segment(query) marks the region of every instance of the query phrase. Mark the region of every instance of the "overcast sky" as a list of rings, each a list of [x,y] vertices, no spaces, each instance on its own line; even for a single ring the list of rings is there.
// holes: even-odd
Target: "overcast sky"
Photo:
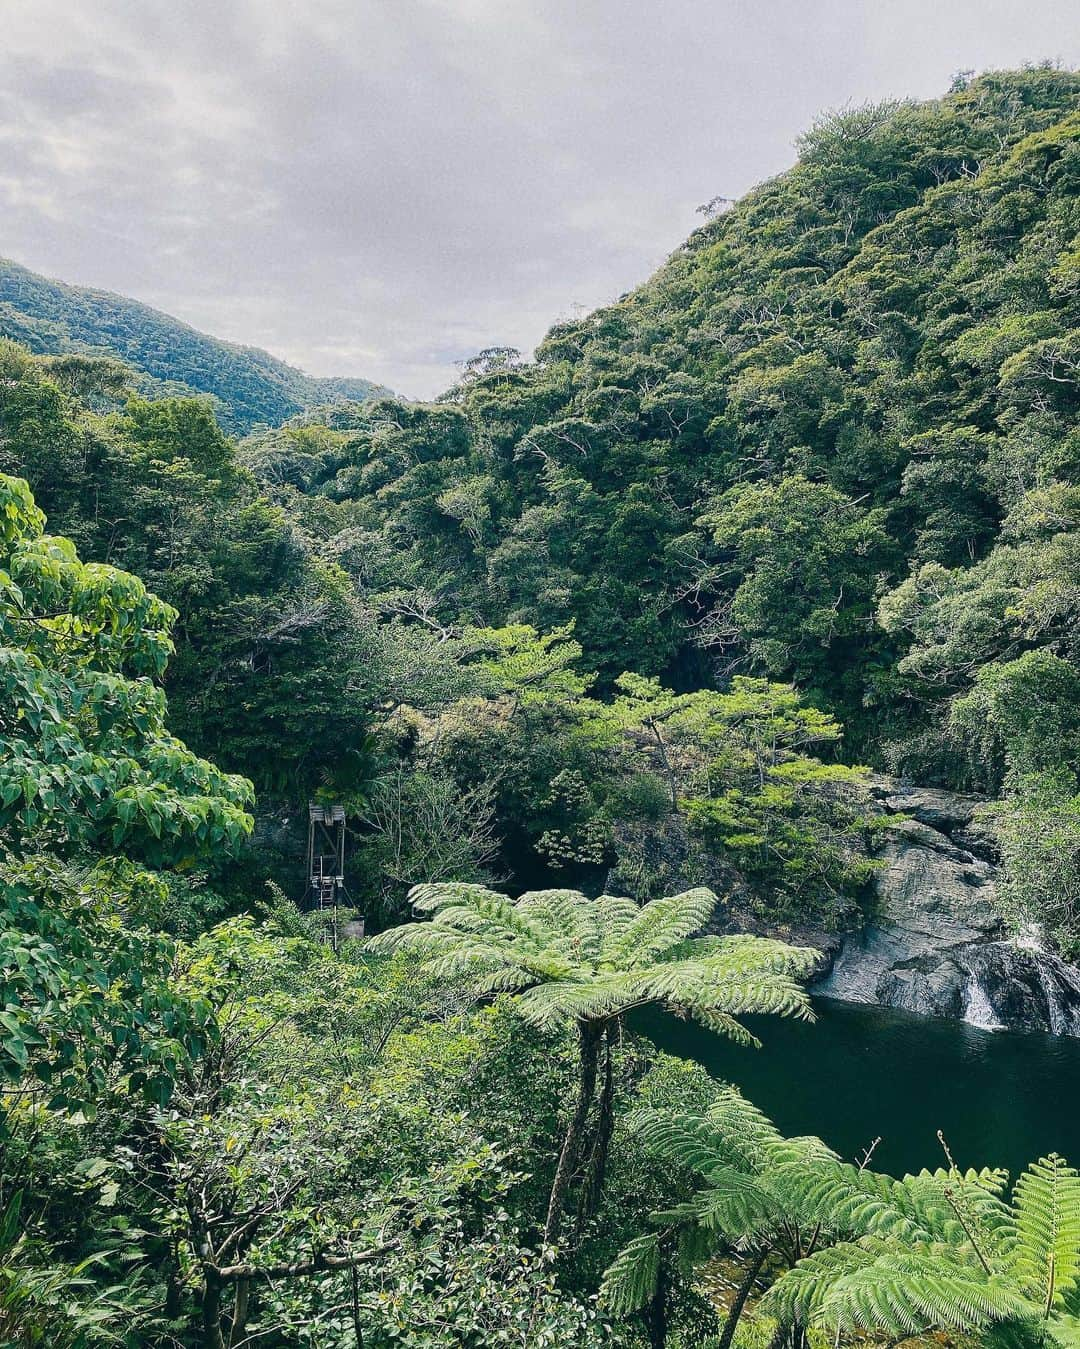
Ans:
[[[263,346],[315,374],[354,374],[379,380],[410,396],[431,396],[454,380],[455,362],[496,343],[531,349],[552,322],[613,299],[645,278],[699,221],[694,208],[718,194],[734,196],[791,163],[794,139],[821,110],[867,99],[941,93],[954,73],[1050,58],[1080,66],[1080,4],[1075,0],[0,0],[0,252],[46,274],[135,296],[222,337]]]

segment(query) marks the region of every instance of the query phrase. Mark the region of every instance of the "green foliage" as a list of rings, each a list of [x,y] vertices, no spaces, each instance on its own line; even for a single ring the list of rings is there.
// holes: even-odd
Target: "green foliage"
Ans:
[[[234,844],[250,830],[252,820],[243,808],[251,799],[250,785],[194,755],[165,729],[165,699],[147,676],[161,674],[171,647],[167,630],[175,614],[131,576],[107,566],[81,563],[69,541],[43,535],[43,519],[23,481],[0,476],[0,502],[4,523],[0,544],[0,685],[4,693],[0,724],[7,748],[0,771],[0,831],[18,849],[29,835],[62,848],[70,845],[130,848],[152,861],[175,861],[215,846]]]
[[[1001,909],[1013,927],[1038,940],[1048,939],[1070,959],[1080,951],[1080,798],[1075,777],[1060,770],[1022,776],[1005,799],[984,810],[1001,854],[1002,878],[999,890]]]
[[[412,950],[420,954],[427,969],[442,978],[461,978],[479,993],[512,992],[515,1010],[528,1022],[542,1028],[577,1022],[602,1021],[653,1001],[693,1016],[719,1032],[752,1039],[735,1018],[749,1011],[808,1017],[810,1005],[794,977],[808,969],[813,953],[756,937],[691,937],[705,925],[717,905],[716,896],[704,888],[638,905],[633,900],[609,895],[591,901],[578,892],[563,890],[528,892],[513,902],[483,887],[459,884],[418,886],[410,897],[416,911],[433,913],[432,922],[396,927],[368,941],[372,951]]]
[[[865,771],[813,757],[807,750],[834,751],[842,729],[832,717],[805,704],[793,687],[736,675],[726,693],[704,690],[680,695],[643,676],[625,674],[616,679],[617,696],[609,703],[583,703],[582,734],[597,746],[616,746],[623,739],[644,736],[646,750],[667,782],[672,809],[684,813],[691,828],[716,853],[731,860],[745,878],[757,887],[764,908],[793,916],[811,914],[835,925],[843,922],[866,873],[855,852],[874,820],[860,785]]]
[[[886,511],[861,509],[832,487],[796,474],[775,484],[733,486],[699,522],[708,530],[719,555],[714,567],[725,584],[734,586],[728,613],[731,633],[723,633],[719,611],[710,619],[711,639],[717,644],[742,642],[753,665],[773,675],[793,675],[797,682],[846,700],[844,688],[834,689],[832,673],[849,665],[858,655],[848,648],[868,631],[878,576],[888,569],[893,549],[885,529]]]
[[[629,898],[605,895],[594,901],[565,888],[528,892],[515,901],[478,885],[435,884],[417,887],[410,896],[417,911],[433,913],[432,921],[393,928],[368,941],[369,951],[415,951],[431,975],[462,984],[480,995],[508,994],[514,1011],[528,1024],[541,1030],[574,1027],[578,1042],[578,1089],[552,1184],[545,1227],[545,1242],[556,1243],[573,1181],[578,1177],[578,1224],[594,1212],[605,1180],[613,1128],[614,1075],[624,1013],[642,1006],[661,1005],[745,1044],[757,1042],[737,1018],[751,1012],[811,1017],[809,1001],[796,980],[813,964],[813,952],[754,937],[695,937],[716,909],[717,897],[705,887],[638,905]]]
[[[51,366],[24,355],[0,393],[0,416],[6,431],[2,460],[27,480],[54,528],[72,538],[82,555],[124,565],[181,614],[161,621],[172,628],[177,649],[165,675],[175,726],[184,740],[255,780],[263,790],[302,799],[325,783],[350,791],[368,772],[370,712],[385,694],[374,626],[345,575],[331,560],[315,556],[281,509],[263,500],[207,406],[190,399],[129,400],[123,411],[102,418],[88,411],[85,400],[58,387]]]
[[[1079,1329],[1072,1302],[1080,1260],[1080,1175],[1054,1154],[1032,1164],[1017,1180],[1010,1203],[998,1196],[1001,1183],[955,1169],[909,1177],[897,1183],[916,1229],[909,1235],[884,1230],[880,1222],[870,1223],[867,1234],[807,1258],[775,1285],[764,1301],[771,1310],[840,1333],[859,1329],[904,1336],[933,1329],[976,1330],[997,1324],[1027,1343],[1070,1343]]]
[[[741,1095],[633,1040],[625,1014],[655,1004],[750,1044],[744,1013],[808,1016],[809,953],[768,939],[700,935],[728,882],[768,917],[849,923],[877,824],[855,758],[1006,797],[987,813],[1003,859],[1002,904],[1010,920],[1068,953],[1078,951],[1080,712],[1078,76],[1041,67],[956,81],[944,100],[863,106],[821,119],[802,140],[797,165],[706,222],[648,284],[602,311],[554,328],[531,361],[490,348],[437,404],[323,402],[373,391],[308,380],[262,354],[216,344],[141,307],[0,267],[0,329],[26,345],[0,339],[0,1120],[0,1337],[43,1345],[283,1343],[317,1346],[636,1346],[648,1339],[701,1345],[717,1324],[693,1283],[717,1252],[741,1269],[719,1343],[815,1343],[946,1330],[1019,1345],[1080,1343],[1080,1179],[1054,1155],[1019,1177],[954,1167],[897,1180],[846,1162],[815,1138],[786,1139]],[[370,913],[396,920],[408,895],[425,919],[332,950],[278,890],[262,921],[231,917],[267,874],[261,854],[226,863],[251,829],[252,788],[229,769],[251,776],[288,854],[292,809],[310,796],[346,802],[356,839],[350,867]],[[286,421],[236,447],[224,432]]]
[[[438,406],[419,409],[380,403],[352,422],[350,441],[309,460],[301,490],[309,497],[333,497],[373,543],[392,544],[407,582],[441,596],[449,620],[557,628],[570,622],[602,692],[627,668],[684,691],[739,672],[795,680],[815,704],[833,708],[860,757],[922,753],[927,772],[964,779],[938,729],[950,698],[968,691],[979,666],[1042,646],[1071,661],[1075,606],[1076,364],[1076,73],[1044,67],[985,75],[933,102],[883,104],[824,118],[801,142],[799,163],[705,223],[648,283],[608,308],[552,330],[533,361],[481,359]]]
[[[659,1236],[655,1233],[649,1233],[632,1240],[622,1249],[605,1274],[601,1290],[601,1296],[605,1304],[617,1316],[640,1310],[655,1296],[660,1270],[661,1253]]]
[[[990,772],[1000,781],[1012,781],[1021,775],[1058,770],[1080,770],[1080,671],[1071,663],[1044,649],[1031,651],[1011,662],[987,664],[978,671],[972,690],[951,705],[949,730],[964,746],[973,763],[973,775]]]
[[[162,1104],[170,1098],[179,1065],[200,1056],[216,1032],[208,1003],[184,998],[171,986],[172,944],[165,937],[125,925],[122,918],[124,894],[118,895],[116,881],[97,868],[76,874],[48,857],[33,857],[0,869],[0,1075],[11,1091],[17,1112],[41,1100],[51,1110],[92,1112],[94,1102],[119,1075],[127,1088]]]

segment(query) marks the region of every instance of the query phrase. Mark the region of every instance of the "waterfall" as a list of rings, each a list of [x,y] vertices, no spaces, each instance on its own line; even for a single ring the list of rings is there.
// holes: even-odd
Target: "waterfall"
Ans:
[[[1060,1035],[1080,1035],[1080,983],[1075,970],[1061,962],[1056,956],[1035,957],[1038,974],[1046,1000],[1051,1032]]]
[[[966,1023],[984,1030],[997,1030],[1006,1028],[1005,1023],[996,1017],[994,1010],[986,991],[983,987],[976,972],[969,971],[963,1019]]]

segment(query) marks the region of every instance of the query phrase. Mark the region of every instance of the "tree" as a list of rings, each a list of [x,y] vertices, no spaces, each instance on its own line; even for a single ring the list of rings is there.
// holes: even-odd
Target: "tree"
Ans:
[[[934,1330],[999,1331],[998,1343],[1073,1346],[1080,1331],[1076,1294],[1080,1270],[1080,1174],[1055,1153],[1030,1165],[1019,1177],[1007,1198],[1005,1172],[960,1172],[950,1157],[948,1169],[906,1177],[893,1185],[893,1204],[867,1223],[867,1234],[808,1256],[773,1286],[762,1307],[782,1317],[794,1317],[838,1335],[859,1329],[901,1338]]]
[[[0,1074],[33,1095],[44,1092],[54,1108],[88,1108],[109,1077],[123,1071],[130,1088],[166,1100],[178,1062],[201,1053],[214,1029],[205,1003],[186,1004],[168,985],[173,945],[163,937],[129,929],[121,920],[140,872],[111,870],[101,855],[119,851],[152,864],[195,860],[213,850],[225,851],[250,831],[250,784],[193,755],[165,727],[165,699],[149,678],[162,673],[170,647],[168,627],[175,615],[135,578],[108,566],[83,564],[68,540],[49,537],[25,482],[0,475],[0,735],[5,746],[0,768],[0,1019]]]
[[[1049,942],[1068,959],[1075,960],[1080,947],[1080,796],[1075,775],[1060,768],[1053,772],[1025,774],[1013,782],[1007,798],[984,807],[980,816],[989,823],[1001,855],[1001,876],[996,903],[1012,929]]]
[[[845,664],[851,661],[872,610],[878,577],[889,568],[891,549],[883,510],[866,510],[830,486],[796,475],[768,484],[747,484],[730,488],[698,522],[708,529],[719,552],[715,575],[733,590],[729,619],[752,664],[772,675],[789,675],[801,682],[828,689],[839,650],[845,650]]]
[[[108,566],[82,563],[69,540],[44,535],[44,520],[24,482],[0,474],[0,731],[7,751],[0,762],[0,837],[15,851],[48,841],[59,849],[124,849],[155,863],[193,858],[200,850],[237,843],[252,827],[244,808],[253,799],[250,784],[197,757],[165,729],[166,699],[150,678],[162,675],[171,647],[169,628],[176,613],[147,591],[137,578]]]
[[[703,1113],[656,1109],[635,1111],[630,1123],[644,1151],[695,1176],[698,1186],[686,1201],[651,1214],[652,1231],[632,1240],[618,1255],[603,1277],[602,1300],[619,1315],[651,1307],[661,1295],[662,1258],[674,1259],[691,1269],[726,1249],[736,1251],[744,1263],[743,1276],[730,1303],[717,1348],[729,1349],[748,1301],[768,1266],[772,1277],[835,1241],[840,1234],[856,1231],[868,1213],[879,1213],[890,1182],[845,1163],[817,1138],[785,1139],[771,1122],[732,1087],[718,1087],[712,1105]],[[782,1334],[800,1344],[805,1341],[799,1326],[789,1318],[781,1324]]]
[[[467,982],[478,994],[508,993],[519,1016],[537,1027],[574,1027],[578,1043],[578,1090],[551,1186],[544,1240],[556,1242],[574,1178],[583,1174],[586,1203],[602,1186],[611,1131],[614,1058],[622,1018],[629,1010],[655,1004],[696,1019],[717,1032],[750,1044],[755,1040],[736,1018],[750,1012],[810,1017],[809,1001],[795,979],[810,969],[814,953],[766,939],[746,937],[691,937],[708,922],[718,899],[703,887],[640,906],[630,899],[605,895],[594,901],[571,889],[528,892],[515,901],[480,886],[459,884],[420,885],[410,895],[416,910],[434,915],[430,923],[401,925],[369,941],[369,950],[415,950],[430,973]],[[602,1056],[603,1078],[598,1100],[596,1087]],[[595,1107],[596,1121],[590,1138],[587,1124]]]
[[[737,675],[724,693],[709,688],[681,694],[663,687],[658,680],[627,673],[615,680],[617,695],[609,702],[582,700],[578,710],[583,738],[601,748],[632,744],[651,759],[666,782],[673,812],[684,813],[693,832],[719,854],[730,858],[773,911],[808,912],[838,926],[848,914],[854,892],[865,878],[865,869],[852,859],[859,836],[874,824],[862,785],[864,770],[814,757],[809,751],[835,753],[843,731],[836,719],[806,703],[792,686]]]

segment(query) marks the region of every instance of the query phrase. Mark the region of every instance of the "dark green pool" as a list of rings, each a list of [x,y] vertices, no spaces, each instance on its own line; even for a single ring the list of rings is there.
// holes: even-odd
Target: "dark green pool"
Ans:
[[[636,1025],[666,1051],[697,1060],[715,1076],[734,1083],[788,1134],[815,1133],[848,1158],[853,1157],[878,1135],[883,1139],[873,1157],[876,1168],[896,1174],[942,1163],[936,1131],[942,1128],[959,1164],[1005,1166],[1015,1173],[1031,1160],[1054,1149],[1080,1165],[1080,1039],[1031,1034],[980,1031],[960,1023],[918,1017],[892,1010],[819,1000],[815,1025],[768,1018],[746,1018],[764,1045],[758,1050],[741,1048],[693,1024],[660,1014],[640,1018]]]

